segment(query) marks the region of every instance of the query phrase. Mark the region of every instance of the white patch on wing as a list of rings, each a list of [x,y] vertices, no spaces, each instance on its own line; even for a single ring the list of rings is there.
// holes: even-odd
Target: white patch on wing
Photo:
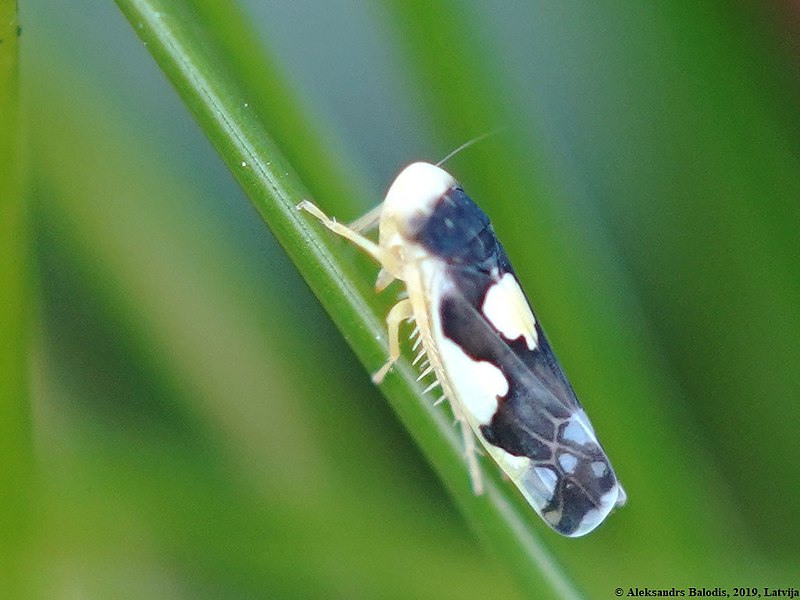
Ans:
[[[608,472],[608,468],[605,462],[601,461],[596,461],[591,463],[590,467],[594,475],[598,478],[605,476]]]
[[[530,307],[515,277],[510,273],[505,273],[498,282],[491,286],[487,292],[482,308],[483,314],[492,325],[509,341],[523,337],[529,350],[534,350],[538,344],[538,335],[535,328],[535,319]]]
[[[422,279],[430,300],[431,341],[436,350],[436,360],[440,364],[452,393],[449,400],[457,403],[474,428],[482,424],[488,424],[496,412],[498,404],[498,397],[503,398],[509,393],[509,382],[498,367],[486,361],[478,361],[467,355],[459,345],[443,334],[440,311],[442,295],[450,289],[452,284],[446,276],[446,265],[436,259],[430,258],[419,264]]]
[[[570,474],[574,473],[578,463],[577,457],[575,455],[565,452],[564,452],[559,455],[558,460],[560,465],[566,474]]]
[[[553,498],[558,478],[556,474],[552,469],[545,467],[536,467],[534,470],[540,481],[543,485],[544,490],[546,491],[545,500],[549,501]]]
[[[594,437],[585,425],[581,419],[577,419],[573,416],[568,419],[567,424],[564,428],[562,434],[562,440],[573,442],[577,444],[586,444],[593,440]]]
[[[448,377],[462,408],[480,424],[488,424],[497,410],[497,397],[503,397],[508,393],[509,385],[507,379],[497,367],[488,362],[473,360],[455,343],[442,335],[439,341],[440,358],[447,372]]]

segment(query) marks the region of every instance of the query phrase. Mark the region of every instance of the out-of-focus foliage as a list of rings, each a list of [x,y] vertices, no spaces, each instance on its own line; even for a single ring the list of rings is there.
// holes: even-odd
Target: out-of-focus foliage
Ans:
[[[629,3],[532,3],[515,9],[495,3],[387,2],[248,2],[249,23],[219,23],[256,36],[278,69],[259,75],[243,63],[234,77],[284,89],[292,103],[274,116],[274,138],[320,204],[346,221],[375,204],[396,172],[413,159],[437,160],[464,140],[503,125],[507,130],[451,159],[447,166],[489,214],[628,492],[629,504],[584,540],[562,540],[532,518],[547,551],[586,596],[608,599],[618,587],[798,586],[800,452],[800,341],[800,166],[797,65],[784,49],[792,35],[777,16],[741,6],[634,7]],[[22,5],[22,88],[27,185],[39,292],[32,348],[32,432],[18,431],[21,446],[32,435],[35,470],[22,451],[17,459],[38,483],[39,499],[29,513],[35,533],[30,569],[43,597],[120,598],[398,598],[541,597],[537,590],[521,589],[504,566],[514,558],[482,547],[411,440],[211,148],[118,9],[112,4],[42,2]],[[344,244],[333,244],[369,287],[376,270]],[[313,123],[306,131],[286,123]]]

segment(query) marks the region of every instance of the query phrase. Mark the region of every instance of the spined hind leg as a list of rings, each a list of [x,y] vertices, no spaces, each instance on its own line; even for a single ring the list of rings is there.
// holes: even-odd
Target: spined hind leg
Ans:
[[[482,495],[484,490],[482,476],[478,459],[478,449],[475,434],[466,420],[460,413],[460,411],[452,401],[451,406],[455,415],[457,424],[460,426],[464,448],[464,454],[466,459],[473,493],[476,495]]]

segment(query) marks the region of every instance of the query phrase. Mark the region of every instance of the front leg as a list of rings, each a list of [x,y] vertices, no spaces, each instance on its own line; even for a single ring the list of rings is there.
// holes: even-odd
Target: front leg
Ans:
[[[385,265],[385,252],[379,245],[358,233],[358,232],[335,220],[327,216],[316,206],[308,200],[303,200],[297,205],[296,209],[306,211],[318,219],[322,224],[335,233],[347,239],[366,252],[382,265]]]

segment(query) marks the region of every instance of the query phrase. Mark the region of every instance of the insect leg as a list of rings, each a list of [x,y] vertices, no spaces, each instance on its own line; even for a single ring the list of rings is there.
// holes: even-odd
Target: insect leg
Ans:
[[[378,225],[383,208],[383,204],[380,204],[372,209],[366,214],[349,224],[349,228],[357,232],[369,231]]]
[[[324,214],[321,210],[308,200],[304,200],[295,207],[299,210],[304,210],[318,219],[322,224],[335,233],[347,239],[362,249],[375,259],[379,264],[384,264],[385,253],[379,245],[358,233],[358,232],[335,220]]]
[[[389,360],[372,377],[373,382],[377,383],[381,383],[391,367],[400,357],[399,329],[401,322],[413,317],[413,311],[410,299],[406,298],[394,305],[388,314],[386,319],[389,341]]]
[[[458,411],[455,407],[455,403],[451,403],[457,418],[460,424],[465,453],[465,457],[467,460],[472,489],[475,495],[482,495],[483,491],[483,486],[482,477],[479,464],[477,457],[477,449],[475,441],[475,435],[465,418],[457,413]]]

